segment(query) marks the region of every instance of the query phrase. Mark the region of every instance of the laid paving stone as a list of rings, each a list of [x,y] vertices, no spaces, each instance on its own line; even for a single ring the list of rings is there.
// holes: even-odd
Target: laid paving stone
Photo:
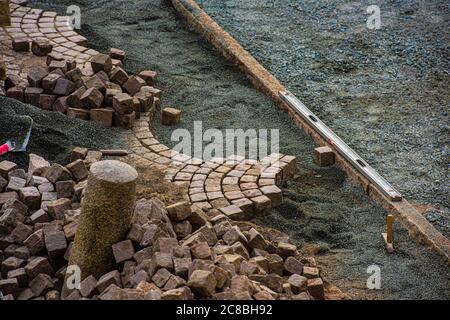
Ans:
[[[225,215],[231,219],[234,220],[241,220],[241,219],[243,216],[243,212],[238,206],[234,205],[229,205],[231,206],[228,206],[220,208],[220,211]]]
[[[253,198],[249,199],[254,203],[255,214],[259,215],[263,215],[268,213],[268,212],[271,208],[272,207],[270,198],[264,195]]]
[[[276,185],[273,185],[269,186],[264,186],[260,188],[261,192],[268,197],[271,201],[271,206],[274,207],[281,205],[282,201],[282,191]]]

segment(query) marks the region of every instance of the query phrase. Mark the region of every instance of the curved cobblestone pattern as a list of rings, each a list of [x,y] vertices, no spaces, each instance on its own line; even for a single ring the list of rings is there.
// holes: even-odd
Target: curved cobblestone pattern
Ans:
[[[165,172],[167,179],[179,185],[185,186],[192,204],[205,209],[218,209],[231,218],[237,220],[250,220],[256,215],[267,213],[271,208],[280,205],[283,197],[281,191],[276,185],[284,179],[291,177],[295,171],[296,167],[295,157],[278,154],[273,154],[258,162],[237,156],[221,159],[217,158],[210,161],[202,161],[176,152],[159,142],[150,130],[149,124],[153,116],[147,113],[142,115],[140,119],[136,120],[132,131],[124,133],[127,142],[132,153],[128,156],[132,161],[149,167],[154,166]],[[66,60],[74,60],[85,75],[93,74],[89,60],[99,52],[86,47],[87,39],[77,34],[69,24],[69,16],[59,16],[55,13],[27,7],[16,4],[24,1],[14,0],[10,3],[11,13],[11,26],[0,29],[0,39],[4,50],[5,60],[9,74],[19,75],[25,80],[27,76],[28,66],[34,66],[36,61],[45,64],[46,58],[34,56],[31,52],[20,53],[12,50],[12,41],[16,38],[26,38],[31,42],[35,39],[46,38],[52,43],[54,51],[63,55]]]
[[[39,9],[35,9],[17,4],[24,2],[19,0],[12,0],[10,4],[11,16],[11,26],[0,28],[0,41],[8,74],[18,75],[25,79],[28,68],[36,63],[40,63],[45,64],[45,57],[39,57],[35,56],[30,52],[15,52],[12,48],[12,43],[13,39],[21,39],[26,38],[31,42],[36,39],[41,38],[46,38],[52,43],[54,52],[61,53],[66,60],[75,60],[78,67],[80,67],[86,75],[90,75],[91,69],[89,61],[93,56],[99,53],[95,50],[87,48],[87,39],[75,32],[70,25],[68,16],[59,16],[54,12],[50,12]]]
[[[227,158],[215,158],[208,161],[199,160],[177,152],[160,143],[150,130],[149,123],[151,118],[150,114],[143,114],[140,119],[136,121],[132,131],[123,133],[132,153],[128,156],[132,161],[144,166],[155,167],[165,172],[166,179],[185,187],[192,204],[205,209],[219,209],[222,213],[235,220],[250,220],[256,215],[260,215],[266,213],[273,207],[280,205],[282,201],[282,192],[276,185],[285,179],[289,179],[296,171],[296,157],[279,154],[273,154],[259,161],[246,159],[240,156],[231,156]]]

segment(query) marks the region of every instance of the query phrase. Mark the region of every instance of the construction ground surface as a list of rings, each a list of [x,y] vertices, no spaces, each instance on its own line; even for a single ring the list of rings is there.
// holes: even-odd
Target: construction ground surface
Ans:
[[[311,157],[314,146],[311,140],[267,99],[251,87],[247,80],[196,34],[189,31],[166,1],[31,1],[32,5],[64,12],[67,5],[78,4],[82,10],[82,34],[89,39],[89,47],[103,52],[115,46],[127,51],[127,70],[134,72],[144,69],[153,69],[159,72],[164,94],[163,106],[177,106],[183,110],[182,128],[192,129],[193,121],[202,120],[204,128],[280,129],[281,152],[298,156],[299,174],[284,185],[284,204],[260,222],[288,233],[304,248],[318,253],[318,259],[327,278],[354,298],[379,299],[448,299],[450,271],[438,256],[412,240],[398,223],[395,227],[395,255],[386,255],[380,233],[385,229],[385,212],[366,197],[359,188],[350,183],[342,172],[334,168],[320,168],[314,165]],[[240,6],[220,1],[202,1],[206,10],[296,94],[408,197],[423,204],[434,205],[439,228],[445,233],[448,229],[446,217],[448,210],[444,180],[446,176],[445,157],[445,142],[448,138],[448,115],[444,105],[448,98],[448,79],[441,68],[439,38],[429,44],[430,53],[420,51],[421,43],[414,38],[405,44],[400,39],[407,36],[408,22],[400,26],[406,28],[388,36],[394,48],[402,58],[398,60],[377,57],[377,53],[391,53],[378,44],[374,50],[362,34],[351,36],[351,45],[344,41],[347,28],[338,23],[355,23],[347,13],[348,21],[334,21],[333,8],[307,1],[304,8],[297,7],[289,1],[263,5],[248,0]],[[375,291],[366,289],[367,267],[378,264],[382,273],[382,289]],[[156,120],[155,128],[160,140],[170,146],[171,129],[161,127]],[[416,5],[411,9],[406,5],[398,10],[401,16],[422,16],[422,9]],[[279,35],[289,36],[289,32],[303,41],[283,47]],[[326,18],[334,22],[321,38],[310,28],[325,25]],[[301,15],[305,22],[302,28],[290,25],[292,18],[287,13]],[[360,8],[356,5],[337,5],[342,12]],[[414,107],[427,102],[427,116]],[[417,64],[405,66],[409,54],[417,59]],[[342,46],[332,56],[326,53],[338,44]],[[368,58],[375,59],[381,64],[363,63]],[[441,18],[438,10],[432,17],[439,22]],[[378,95],[376,90],[383,82],[383,92]],[[432,23],[427,23],[429,30],[423,34],[433,32]],[[341,30],[342,34],[332,34],[330,30]],[[278,18],[266,19],[269,12]],[[363,15],[358,21],[365,27]],[[376,67],[374,76],[369,66]],[[388,111],[395,110],[391,119]],[[320,24],[314,22],[322,16]],[[305,57],[290,56],[295,53]]]

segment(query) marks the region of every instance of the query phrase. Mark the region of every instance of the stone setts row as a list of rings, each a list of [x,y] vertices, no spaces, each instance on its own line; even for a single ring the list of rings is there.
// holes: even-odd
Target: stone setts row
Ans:
[[[126,239],[110,247],[117,268],[97,278],[91,275],[82,280],[79,290],[70,291],[66,299],[147,299],[151,300],[168,299],[255,299],[260,300],[283,299],[324,299],[323,283],[313,257],[301,257],[295,245],[290,244],[287,237],[275,238],[270,234],[266,236],[252,227],[238,227],[226,214],[216,209],[204,209],[187,201],[176,203],[167,207],[155,198],[137,200],[131,227]],[[0,290],[5,299],[29,300],[34,299],[57,300],[61,298],[62,287],[72,244],[76,233],[81,202],[90,165],[102,157],[101,152],[77,148],[72,153],[72,162],[65,167],[57,164],[50,164],[39,156],[31,155],[28,172],[7,161],[0,162]]]
[[[128,157],[131,162],[138,166],[147,167],[153,167],[165,172],[167,179],[185,188],[191,202],[202,209],[218,209],[235,220],[249,220],[258,215],[263,215],[269,213],[270,209],[281,204],[282,200],[282,191],[277,187],[282,181],[292,178],[297,170],[296,157],[276,153],[272,154],[259,161],[246,159],[240,156],[235,155],[224,158],[214,158],[208,161],[198,159],[179,153],[160,143],[149,127],[149,114],[142,114],[140,119],[136,121],[132,131],[124,132],[124,139],[128,145],[131,153]]]

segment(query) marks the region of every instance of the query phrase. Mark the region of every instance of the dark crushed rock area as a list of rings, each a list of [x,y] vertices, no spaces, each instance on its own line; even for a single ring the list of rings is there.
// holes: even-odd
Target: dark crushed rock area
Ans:
[[[68,162],[71,150],[77,146],[84,147],[95,150],[101,149],[120,148],[123,144],[120,135],[121,130],[116,128],[107,128],[101,127],[91,122],[69,118],[63,114],[55,112],[44,111],[38,108],[8,98],[0,97],[0,144],[4,143],[11,138],[12,134],[18,136],[23,137],[28,129],[27,122],[22,116],[27,115],[31,117],[34,122],[27,152],[9,153],[0,157],[0,161],[7,159],[16,163],[23,167],[28,166],[28,153],[34,153],[43,157],[49,161],[64,164]]]

